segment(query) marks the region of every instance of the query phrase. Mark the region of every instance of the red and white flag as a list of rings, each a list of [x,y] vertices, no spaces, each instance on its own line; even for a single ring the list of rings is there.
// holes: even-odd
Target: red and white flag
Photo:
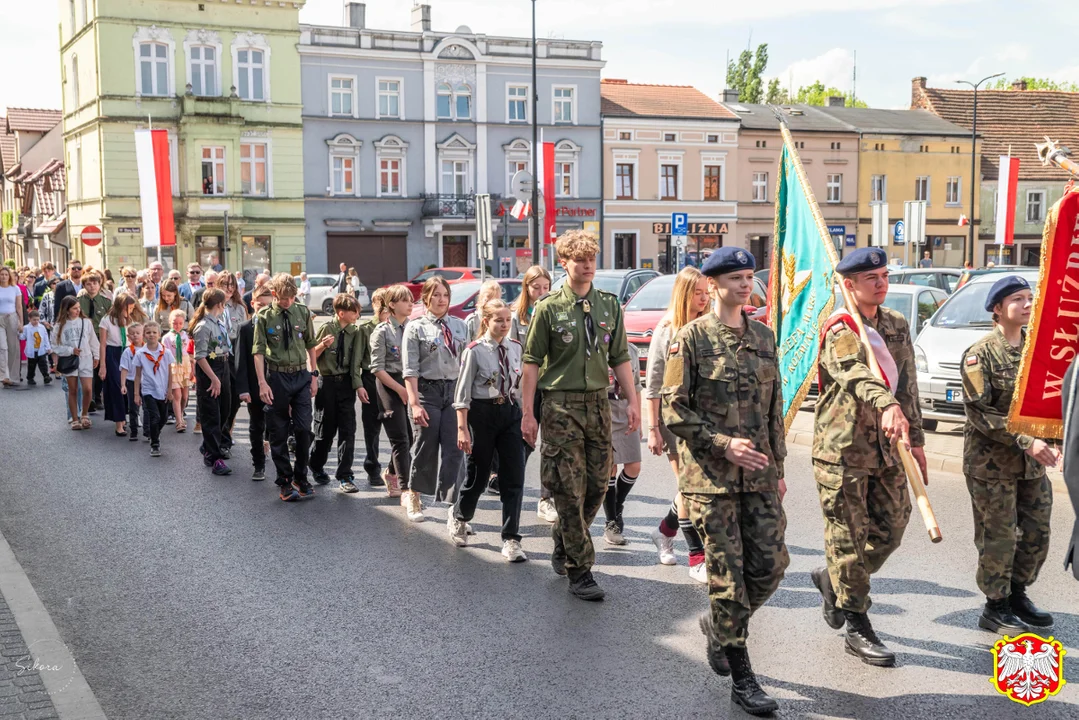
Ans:
[[[136,129],[135,134],[135,144],[141,203],[144,247],[171,246],[176,245],[172,196],[169,140],[167,129]]]
[[[557,180],[555,172],[555,144],[550,142],[543,142],[541,163],[542,173],[541,191],[543,195],[542,199],[544,211],[543,220],[543,238],[545,244],[554,244],[557,238],[556,227],[556,186]]]
[[[998,197],[995,225],[995,241],[997,245],[1013,245],[1019,159],[1007,156],[1001,156],[999,160]]]
[[[965,214],[961,214],[957,224],[961,227],[969,225],[969,220]]]
[[[511,216],[520,221],[531,214],[531,203],[517,200],[510,212]]]

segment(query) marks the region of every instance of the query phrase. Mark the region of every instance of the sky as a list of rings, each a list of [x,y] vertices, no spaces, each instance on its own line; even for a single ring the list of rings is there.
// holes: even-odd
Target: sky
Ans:
[[[1054,0],[745,0],[537,0],[537,36],[602,41],[606,65],[602,76],[642,83],[692,85],[716,98],[724,87],[726,58],[767,42],[770,62],[766,74],[796,88],[817,80],[850,92],[857,59],[856,95],[873,107],[909,108],[911,78],[926,75],[931,86],[953,88],[957,79],[975,80],[999,72],[1079,82],[1079,63],[1073,51],[1075,38],[1045,36],[1047,29],[1079,27],[1079,3]],[[4,28],[0,52],[0,107],[61,107],[57,21],[61,0],[0,0],[0,27]],[[430,0],[434,31],[453,31],[462,24],[487,35],[531,36],[529,0]],[[370,28],[408,30],[413,0],[371,0],[367,4],[367,24]],[[299,16],[302,23],[342,25],[342,0],[309,0]]]

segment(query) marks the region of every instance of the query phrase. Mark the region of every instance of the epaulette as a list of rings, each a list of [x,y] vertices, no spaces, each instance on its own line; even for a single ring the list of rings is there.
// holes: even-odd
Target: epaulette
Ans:
[[[481,343],[477,340],[474,340],[468,344],[467,349],[471,349],[479,345]]]
[[[522,343],[516,339],[512,338],[509,338],[510,342],[511,342],[520,346],[522,346]]]
[[[617,300],[618,296],[616,294],[597,288],[596,287],[597,292],[602,296],[608,296],[613,299]]]

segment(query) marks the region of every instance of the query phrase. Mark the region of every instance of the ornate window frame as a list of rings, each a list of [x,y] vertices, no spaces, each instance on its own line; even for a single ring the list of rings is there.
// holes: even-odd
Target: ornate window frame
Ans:
[[[231,43],[232,69],[233,80],[232,85],[239,93],[239,79],[240,71],[238,57],[238,52],[242,50],[257,50],[263,52],[264,56],[263,65],[263,99],[241,99],[250,102],[263,102],[267,104],[271,102],[271,47],[263,34],[248,31],[236,34]]]
[[[360,152],[363,142],[348,133],[340,133],[326,141],[328,146],[328,195],[332,197],[360,197],[360,179],[359,168]],[[334,186],[334,158],[351,158],[353,162],[353,193],[337,193]]]
[[[409,144],[397,135],[387,135],[374,143],[376,159],[376,198],[386,197],[403,198],[408,197],[407,184],[407,151]],[[381,163],[383,159],[399,161],[399,192],[382,192],[381,173]]]
[[[210,48],[215,51],[214,79],[216,92],[210,94],[202,93],[198,97],[219,97],[225,94],[222,84],[223,46],[219,32],[206,29],[193,29],[188,31],[183,42],[183,49],[185,61],[186,77],[186,84],[193,86],[194,72],[191,49],[198,46]]]
[[[152,26],[138,26],[132,38],[135,78],[135,94],[136,98],[147,97],[176,97],[174,63],[176,43],[169,29]],[[164,93],[152,94],[143,94],[141,82],[141,65],[140,46],[146,43],[160,43],[167,46],[166,64],[167,86]]]

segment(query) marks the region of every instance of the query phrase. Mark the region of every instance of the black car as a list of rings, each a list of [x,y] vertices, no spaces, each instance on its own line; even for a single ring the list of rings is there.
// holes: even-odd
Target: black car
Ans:
[[[595,273],[592,284],[598,289],[615,294],[623,305],[629,300],[640,287],[653,278],[659,275],[658,271],[647,269],[625,269],[611,270],[598,269]],[[551,290],[556,291],[565,283],[567,276],[562,276],[554,281]]]

